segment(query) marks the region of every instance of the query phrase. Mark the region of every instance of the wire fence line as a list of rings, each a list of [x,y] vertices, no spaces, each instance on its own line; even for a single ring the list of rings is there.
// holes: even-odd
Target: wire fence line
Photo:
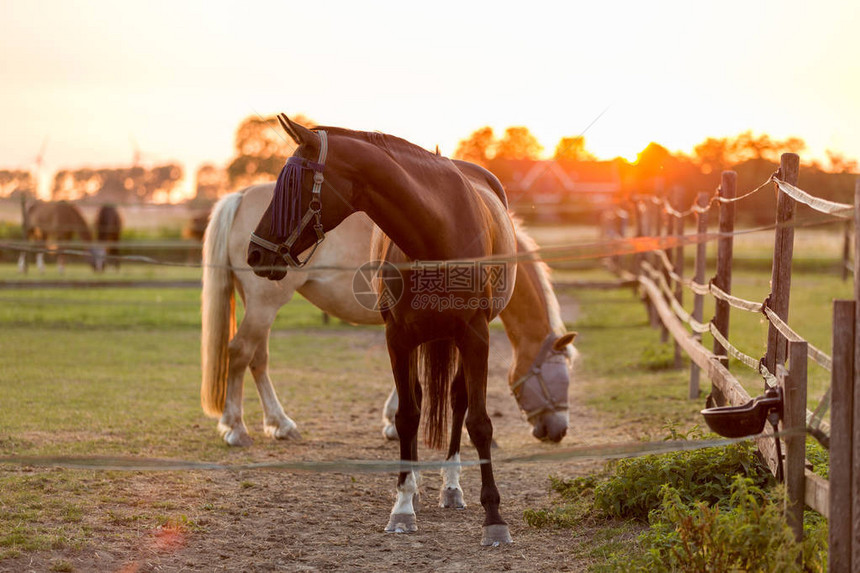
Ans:
[[[115,456],[11,455],[0,457],[0,466],[37,467],[105,471],[236,471],[254,470],[319,473],[397,473],[403,471],[423,471],[457,467],[478,466],[489,462],[488,460],[434,461],[413,462],[396,460],[365,460],[347,459],[320,461],[308,460],[235,463],[228,464],[204,461],[156,458],[141,456]],[[558,448],[545,452],[493,458],[493,465],[510,463],[525,464],[576,461],[610,460],[721,447],[747,442],[756,439],[780,437],[794,434],[787,432],[776,432],[741,438],[716,438],[701,440],[666,440],[645,442],[639,441]]]
[[[711,232],[688,234],[677,236],[644,236],[624,238],[610,238],[587,243],[575,243],[542,247],[508,256],[491,256],[442,261],[419,261],[400,263],[392,265],[401,270],[408,270],[421,263],[513,263],[533,261],[536,256],[546,263],[560,263],[603,259],[635,254],[656,252],[673,248],[711,242],[721,239],[772,231],[782,228],[814,227],[838,223],[844,219],[834,216],[823,218],[810,218],[794,220],[787,224],[773,224],[731,231],[731,233]],[[89,248],[108,244],[74,241],[57,243],[51,248],[21,241],[0,241],[0,253],[64,255],[86,259],[92,256]],[[248,266],[224,265],[214,265],[200,261],[171,261],[147,255],[106,255],[107,262],[133,263],[157,266],[197,268],[222,268],[237,272],[250,272]],[[162,241],[158,242],[121,242],[109,244],[125,251],[163,249],[171,249],[195,251],[202,249],[200,243]],[[318,271],[355,272],[357,267],[336,265],[311,265],[299,270],[283,265],[260,267],[261,270],[287,270],[293,272],[314,272]],[[369,269],[376,268],[372,266],[361,265]]]

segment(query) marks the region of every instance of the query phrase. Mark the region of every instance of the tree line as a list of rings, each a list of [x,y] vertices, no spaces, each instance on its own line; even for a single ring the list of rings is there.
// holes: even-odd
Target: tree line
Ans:
[[[541,160],[545,148],[526,126],[511,126],[498,135],[489,125],[476,130],[460,141],[452,156],[485,166],[498,176],[507,189],[516,191],[514,205],[524,210],[547,187],[523,185],[524,173],[545,172],[550,162],[573,179],[585,172],[596,178],[604,177],[613,180],[613,200],[622,201],[633,195],[654,194],[681,198],[679,208],[689,206],[698,192],[716,189],[723,169],[738,171],[739,192],[756,187],[777,169],[780,154],[784,152],[802,153],[807,146],[801,138],[775,139],[766,134],[756,135],[750,130],[731,137],[705,139],[688,153],[672,152],[657,143],[649,143],[632,163],[620,157],[602,161],[589,151],[584,136],[565,136],[556,143],[550,160]],[[195,171],[195,203],[208,204],[230,191],[256,183],[274,180],[293,149],[291,143],[281,130],[275,117],[249,116],[241,122],[236,131],[233,156],[226,165],[204,164]],[[64,169],[55,174],[51,188],[53,199],[110,201],[119,203],[159,201],[171,196],[183,177],[182,167],[176,162],[146,168],[139,166],[104,169]],[[799,185],[827,199],[849,203],[853,201],[854,176],[858,171],[857,161],[828,150],[826,162],[807,162],[802,170]],[[32,174],[24,170],[0,170],[0,197],[9,197],[21,192],[34,193],[36,183]],[[748,206],[740,210],[739,217],[751,220],[769,216],[772,194],[763,193],[750,199]],[[588,196],[560,189],[561,202],[588,201]],[[315,125],[307,116],[297,115],[296,120],[308,126]]]

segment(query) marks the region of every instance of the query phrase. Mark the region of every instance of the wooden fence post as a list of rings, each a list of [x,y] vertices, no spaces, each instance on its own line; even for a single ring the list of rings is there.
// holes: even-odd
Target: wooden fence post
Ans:
[[[708,212],[697,213],[697,242],[694,281],[700,284],[704,283],[706,260],[706,253],[707,243],[703,237],[707,233],[708,217]],[[700,394],[699,380],[700,376],[700,368],[693,362],[691,369],[688,398],[697,399]],[[695,320],[701,322],[703,317],[703,295],[694,294],[694,307],[692,315]],[[709,203],[709,194],[704,192],[697,195],[697,205],[704,209]],[[701,334],[694,333],[694,339],[701,344]]]
[[[794,231],[793,224],[795,208],[795,201],[779,189],[778,194],[774,251],[772,266],[771,293],[768,299],[768,308],[772,309],[783,321],[788,322]],[[768,330],[767,349],[765,365],[771,373],[775,372],[776,364],[784,364],[786,355],[786,343],[775,326],[771,323]],[[780,175],[783,180],[793,185],[797,184],[799,169],[799,155],[791,153],[786,153],[781,156]]]
[[[668,238],[671,234],[672,230],[672,222],[665,208],[662,204],[654,204],[654,215],[656,231],[655,235],[658,240],[662,240],[664,236]],[[655,255],[654,260],[656,264],[659,260],[659,266],[656,267],[669,285],[671,280],[668,269],[666,268],[661,259]],[[660,326],[661,338],[661,343],[666,343],[670,340],[669,332],[665,324],[657,317]],[[669,248],[662,248],[663,253],[668,258],[670,250]]]
[[[847,280],[848,276],[849,276],[851,259],[850,254],[851,232],[852,223],[849,219],[844,222],[843,235],[843,246],[842,269],[841,267],[843,281]]]
[[[788,372],[781,363],[778,368],[778,377],[784,393],[784,413],[782,430],[788,434],[784,437],[785,447],[785,477],[786,489],[785,512],[787,521],[799,542],[803,540],[803,514],[805,507],[805,467],[807,372],[807,363],[808,343],[804,341],[791,341],[788,345]]]
[[[637,213],[640,219],[642,236],[649,237],[653,237],[655,227],[653,217],[653,212],[652,205],[649,198],[648,202],[640,201],[637,208]],[[648,314],[650,326],[655,329],[659,327],[660,321],[654,306],[646,295],[642,297]],[[640,264],[636,274],[641,273],[641,261],[643,260],[654,266],[654,256],[653,251],[649,251],[641,253]]]
[[[852,501],[852,529],[851,540],[852,564],[860,566],[860,446],[860,402],[860,346],[856,339],[860,329],[860,281],[857,276],[860,271],[860,217],[860,177],[855,184],[854,207],[854,221],[855,225],[854,242],[854,293],[855,309],[854,318],[855,322],[854,329],[855,336],[853,376],[854,380],[854,398],[852,444]]]
[[[677,276],[680,279],[684,276],[684,249],[683,245],[684,221],[682,217],[676,217],[672,216],[670,219],[674,221],[673,232],[677,242],[676,246],[673,251],[673,255],[671,259]],[[679,369],[683,368],[683,352],[681,346],[673,336],[674,344],[674,368]],[[677,211],[682,211],[683,189],[680,187],[675,187],[673,194],[673,206]],[[674,284],[674,294],[675,298],[679,304],[683,305],[683,286],[682,281],[678,279]]]
[[[854,500],[852,493],[852,478],[854,422],[853,418],[855,384],[854,375],[855,319],[855,300],[836,300],[833,304],[831,402],[830,469],[829,476],[829,516],[828,569],[832,572],[852,571],[852,508]]]
[[[719,229],[721,236],[718,242],[717,252],[716,273],[713,281],[716,286],[727,293],[731,294],[733,247],[733,237],[735,213],[735,202],[721,202],[720,209]],[[729,336],[730,308],[728,302],[717,299],[715,305],[714,326],[727,340]],[[722,171],[720,194],[722,199],[734,199],[736,195],[736,188],[737,174],[733,171]],[[714,340],[713,353],[720,357],[724,366],[728,368],[728,352],[718,341]],[[716,385],[712,385],[711,396],[714,403],[719,406],[726,405],[726,399]]]
[[[27,203],[28,194],[25,190],[20,193],[20,200],[21,208],[23,241],[27,243],[29,235],[29,223]],[[27,253],[25,249],[19,256],[19,270],[24,274],[28,274],[28,267],[29,263]]]

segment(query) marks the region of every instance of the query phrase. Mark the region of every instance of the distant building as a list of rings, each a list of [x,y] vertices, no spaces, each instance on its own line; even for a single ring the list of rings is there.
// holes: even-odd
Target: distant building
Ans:
[[[500,179],[505,187],[511,208],[523,217],[546,221],[562,220],[598,210],[611,204],[622,190],[622,175],[618,161],[494,160],[489,167]]]

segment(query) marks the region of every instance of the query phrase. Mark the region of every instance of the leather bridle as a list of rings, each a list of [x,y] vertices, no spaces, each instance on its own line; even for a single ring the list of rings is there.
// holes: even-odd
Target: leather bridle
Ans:
[[[318,132],[320,140],[320,149],[318,161],[314,162],[300,157],[293,156],[288,159],[286,165],[293,165],[302,170],[310,170],[314,172],[313,179],[314,183],[310,202],[306,211],[299,223],[286,240],[279,244],[264,239],[252,232],[250,241],[259,246],[280,256],[288,266],[298,268],[304,267],[325,238],[325,234],[321,220],[321,188],[324,181],[323,173],[327,154],[327,134],[323,129]],[[291,248],[301,235],[304,230],[313,219],[313,227],[316,233],[316,241],[312,247],[310,252],[304,260],[299,260],[298,254],[295,258],[291,253]]]

